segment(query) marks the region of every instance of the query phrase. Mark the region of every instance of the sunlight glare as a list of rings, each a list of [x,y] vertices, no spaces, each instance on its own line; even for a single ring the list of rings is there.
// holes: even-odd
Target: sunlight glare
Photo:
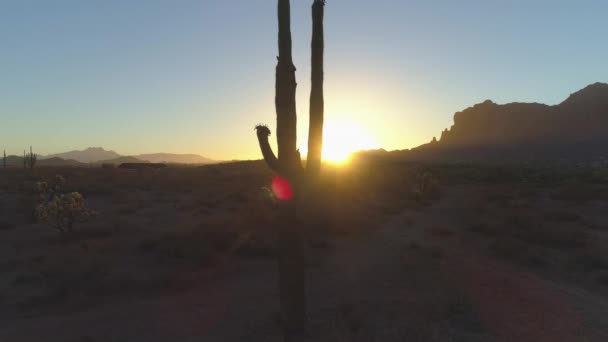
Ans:
[[[324,160],[332,162],[341,163],[346,161],[351,153],[361,150],[375,149],[379,146],[369,133],[362,127],[352,122],[345,121],[335,122],[325,122],[324,130],[323,151],[322,155]]]

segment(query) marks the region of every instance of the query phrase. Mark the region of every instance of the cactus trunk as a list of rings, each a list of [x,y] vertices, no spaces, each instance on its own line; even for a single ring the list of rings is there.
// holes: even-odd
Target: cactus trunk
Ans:
[[[279,54],[276,69],[275,102],[277,118],[278,159],[284,175],[289,178],[293,178],[301,167],[299,153],[296,146],[297,140],[296,89],[297,86],[295,74],[296,67],[293,65],[292,48],[290,10],[290,0],[279,0],[278,7],[278,13],[279,31],[278,38]]]
[[[304,186],[310,186],[320,173],[322,145],[324,105],[323,98],[323,63],[324,43],[323,34],[324,0],[314,0],[312,8],[313,23],[312,54],[312,86],[310,100],[309,150],[306,171],[302,166],[300,153],[297,149],[296,79],[295,74],[296,69],[293,65],[290,10],[290,0],[278,0],[278,23],[279,29],[278,38],[279,54],[276,70],[275,101],[277,121],[277,133],[278,159],[274,154],[268,141],[271,132],[267,126],[261,125],[256,126],[257,136],[264,159],[271,169],[285,179],[291,186],[294,196],[281,202],[278,222],[278,267],[281,310],[285,331],[285,341],[300,341],[305,334],[306,324],[306,281],[303,233],[296,214],[297,205],[306,197],[301,195]]]
[[[290,9],[290,0],[278,0],[278,20],[279,28],[278,39],[279,53],[276,71],[275,101],[277,120],[277,136],[279,173],[288,180],[296,192],[297,197],[298,183],[297,175],[302,167],[297,146],[296,79],[292,56],[292,47]],[[296,217],[296,204],[295,199],[282,204],[278,230],[278,283],[280,295],[280,304],[284,325],[285,341],[294,341],[304,335],[306,327],[306,301],[305,264],[302,237]]]
[[[325,0],[315,0],[312,6],[312,21],[313,25],[311,47],[311,79],[309,135],[307,163],[306,169],[310,178],[316,178],[320,172],[323,136],[324,108],[323,82],[324,78],[324,10]]]
[[[37,154],[33,153],[32,147],[30,145],[30,151],[28,155],[27,156],[24,150],[24,169],[28,167],[32,170],[34,167],[37,161]]]
[[[278,279],[280,306],[285,338],[285,342],[291,342],[298,341],[305,336],[307,323],[305,257],[303,236],[296,218],[296,201],[283,204],[279,215],[277,243],[278,243],[277,253],[278,259]]]

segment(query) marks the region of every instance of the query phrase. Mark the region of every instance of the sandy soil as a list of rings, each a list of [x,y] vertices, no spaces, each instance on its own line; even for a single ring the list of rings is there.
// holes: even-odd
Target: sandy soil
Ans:
[[[340,239],[331,250],[316,255],[316,262],[310,267],[310,339],[318,341],[604,341],[608,339],[608,300],[603,296],[565,281],[558,283],[550,277],[542,277],[522,267],[482,254],[476,241],[466,239],[459,232],[460,208],[469,205],[471,190],[465,187],[450,187],[438,203],[415,210],[409,209],[393,217],[381,228],[359,236]],[[100,304],[78,310],[56,308],[9,317],[5,315],[0,324],[0,341],[281,341],[274,263],[270,260],[250,260],[229,256],[215,265],[175,276],[170,290],[159,296],[108,297]],[[188,282],[191,286],[180,290],[179,282]]]

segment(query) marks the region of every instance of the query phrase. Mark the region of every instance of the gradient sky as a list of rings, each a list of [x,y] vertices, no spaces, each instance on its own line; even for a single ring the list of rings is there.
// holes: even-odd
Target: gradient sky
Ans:
[[[253,128],[256,123],[268,123],[274,130],[274,68],[276,60],[276,0],[242,0],[222,1],[200,0],[0,0],[0,146],[13,155],[31,144],[41,154],[100,146],[125,154],[157,152],[196,153],[217,159],[260,158]],[[595,81],[608,82],[608,1],[511,0],[449,1],[368,0],[328,0],[326,11],[326,121],[351,121],[366,128],[379,144],[390,150],[423,144],[452,124],[453,113],[488,98],[498,102],[541,102],[556,105],[573,92]],[[292,0],[294,53],[298,80],[299,146],[306,147],[309,80],[310,0]]]

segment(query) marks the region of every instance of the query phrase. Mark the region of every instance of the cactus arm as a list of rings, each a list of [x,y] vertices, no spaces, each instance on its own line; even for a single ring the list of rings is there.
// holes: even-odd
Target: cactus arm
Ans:
[[[272,149],[269,142],[269,137],[271,133],[269,128],[264,125],[259,125],[255,127],[259,145],[265,161],[270,168],[275,172],[279,173],[279,162]]]
[[[313,178],[317,176],[320,172],[323,136],[324,108],[323,86],[324,76],[324,24],[323,26],[325,0],[314,0],[312,7],[312,18],[313,26],[311,46],[311,84],[310,103],[308,148],[307,165],[306,169],[309,176]]]
[[[295,73],[296,69],[293,63],[292,53],[292,49],[290,9],[290,0],[278,0],[278,21],[279,27],[278,40],[279,52],[276,70],[275,101],[277,126],[276,130],[278,151],[278,158],[284,172],[290,173],[290,170],[296,170],[302,166],[296,164],[297,144],[297,125],[296,102],[296,91],[297,85]]]

